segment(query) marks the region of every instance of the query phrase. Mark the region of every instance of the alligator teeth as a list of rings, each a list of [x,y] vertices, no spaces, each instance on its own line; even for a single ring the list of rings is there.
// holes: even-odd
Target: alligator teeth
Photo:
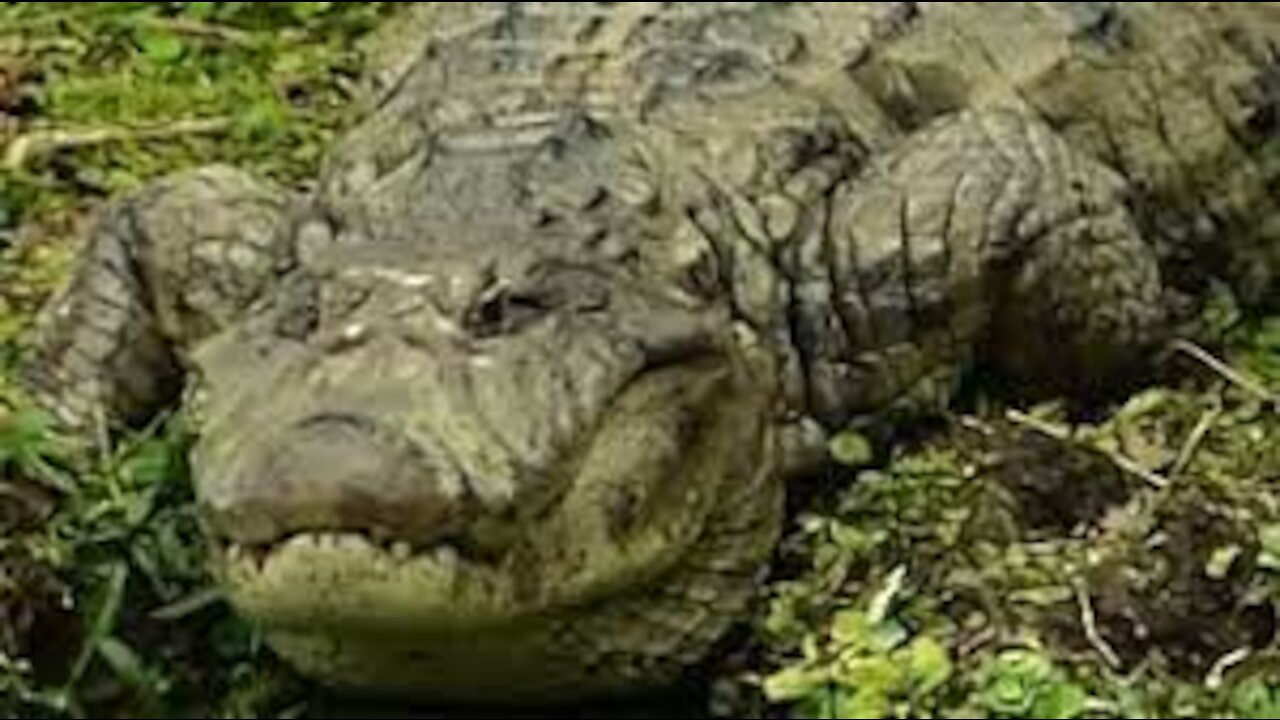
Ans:
[[[334,539],[335,548],[344,551],[353,552],[368,549],[370,546],[368,539],[360,535],[336,535]]]
[[[451,569],[456,568],[460,561],[460,556],[458,552],[455,548],[446,545],[439,548],[434,552],[434,558],[436,562],[445,567]]]
[[[456,323],[449,320],[443,317],[437,317],[434,323],[436,327],[442,334],[449,335],[456,335],[460,334],[461,330],[460,326]]]
[[[413,555],[413,547],[407,542],[399,541],[392,544],[391,549],[391,554],[394,559],[400,562],[405,562],[411,559]]]

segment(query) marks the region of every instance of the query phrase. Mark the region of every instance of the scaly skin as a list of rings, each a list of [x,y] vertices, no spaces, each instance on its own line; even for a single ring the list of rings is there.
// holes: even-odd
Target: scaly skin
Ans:
[[[275,647],[307,673],[340,686],[463,701],[549,702],[662,684],[705,656],[742,613],[779,534],[784,480],[819,453],[827,433],[869,418],[905,418],[946,404],[961,373],[985,365],[1032,387],[1086,391],[1137,366],[1172,330],[1183,298],[1220,279],[1260,303],[1274,293],[1277,66],[1280,12],[1275,3],[942,3],[421,3],[377,65],[378,107],[333,150],[314,195],[294,198],[224,167],[191,172],[118,201],[92,236],[84,265],[43,321],[28,378],[68,428],[87,427],[95,416],[134,422],[175,401],[180,377],[201,432],[193,464],[221,575],[236,606],[265,627]]]

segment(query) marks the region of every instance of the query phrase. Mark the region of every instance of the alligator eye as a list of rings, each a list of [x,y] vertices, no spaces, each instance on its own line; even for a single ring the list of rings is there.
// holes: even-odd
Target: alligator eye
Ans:
[[[515,333],[546,315],[554,307],[551,298],[533,294],[513,292],[507,289],[501,289],[488,294],[475,305],[468,315],[465,325],[477,336],[483,338]]]

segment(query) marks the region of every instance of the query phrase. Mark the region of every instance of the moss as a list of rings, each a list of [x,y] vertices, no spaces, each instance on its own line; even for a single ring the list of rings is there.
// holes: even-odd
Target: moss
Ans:
[[[783,555],[789,574],[775,582],[757,623],[758,683],[779,713],[795,717],[834,717],[848,689],[839,680],[849,654],[831,649],[827,628],[883,597],[885,581],[898,571],[890,616],[896,639],[874,657],[903,671],[902,649],[920,641],[943,647],[953,667],[946,681],[905,703],[897,685],[881,686],[877,717],[1262,717],[1272,711],[1276,647],[1277,500],[1273,483],[1280,474],[1280,418],[1262,399],[1199,367],[1182,367],[1177,381],[1139,393],[1089,425],[1072,425],[1052,407],[1021,414],[957,418],[951,431],[914,448],[900,448],[888,468],[859,472],[828,509],[800,518]],[[1226,355],[1265,384],[1277,381],[1269,321],[1239,329]],[[854,695],[884,684],[873,678],[853,683]]]

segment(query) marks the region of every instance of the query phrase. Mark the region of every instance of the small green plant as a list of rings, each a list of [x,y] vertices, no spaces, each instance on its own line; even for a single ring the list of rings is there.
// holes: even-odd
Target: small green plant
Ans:
[[[42,413],[28,409],[6,415],[0,404],[0,478],[20,477],[40,483],[53,490],[68,493],[74,491],[74,481],[66,470],[59,466],[71,456],[70,445],[52,432],[50,420]]]
[[[927,634],[912,634],[911,630],[891,615],[891,608],[903,587],[906,571],[898,570],[890,577],[887,587],[863,609],[845,609],[834,616],[826,632],[806,639],[802,658],[766,678],[763,685],[765,694],[771,702],[791,704],[802,718],[894,718],[925,717],[937,704],[934,694],[946,686],[953,676],[953,665],[947,649],[937,638]]]
[[[1252,677],[1238,683],[1230,695],[1230,706],[1237,717],[1249,720],[1258,720],[1280,718],[1280,685],[1263,677]]]
[[[995,656],[977,670],[974,676],[978,689],[975,695],[975,707],[990,718],[1040,718],[1046,720],[1069,720],[1083,716],[1089,708],[1090,694],[1083,686],[1072,681],[1065,670],[1055,665],[1054,661],[1040,650],[1033,649],[1008,650]]]

